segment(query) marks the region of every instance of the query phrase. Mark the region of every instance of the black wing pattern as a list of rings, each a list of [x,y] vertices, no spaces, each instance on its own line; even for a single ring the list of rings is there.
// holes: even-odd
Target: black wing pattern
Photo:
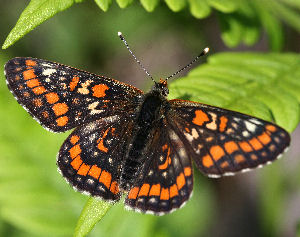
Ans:
[[[125,155],[132,129],[132,122],[123,118],[121,124],[119,116],[113,116],[103,119],[94,121],[86,125],[80,127],[73,131],[63,144],[58,155],[57,164],[60,171],[67,181],[75,188],[82,192],[86,193],[95,197],[99,197],[105,200],[115,201],[120,199],[121,194],[119,188],[119,180],[121,168],[121,162]]]
[[[203,173],[211,177],[219,177],[223,175],[232,175],[239,171],[244,171],[267,164],[278,158],[286,149],[289,145],[290,141],[290,136],[284,129],[274,124],[248,115],[215,107],[199,103],[180,100],[171,100],[172,110],[170,118],[173,122],[174,126],[182,132],[182,138],[186,147],[190,150],[196,165]]]
[[[134,103],[143,92],[134,87],[106,77],[100,76],[86,72],[64,65],[44,60],[32,58],[14,58],[7,62],[5,66],[5,70],[8,86],[20,104],[45,128],[55,132],[62,132],[100,118],[119,114],[124,112],[129,113],[134,111],[135,107]]]
[[[191,160],[179,136],[169,127],[159,127],[153,135],[152,141],[145,155],[147,157],[145,165],[136,182],[129,192],[125,202],[126,208],[138,211],[160,215],[171,212],[180,207],[189,199],[193,188],[193,173]]]

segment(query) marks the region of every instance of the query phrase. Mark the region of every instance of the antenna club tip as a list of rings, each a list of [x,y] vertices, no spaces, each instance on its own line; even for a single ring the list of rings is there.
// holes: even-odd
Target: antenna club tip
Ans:
[[[206,54],[211,50],[207,47],[203,50],[204,54]]]
[[[118,34],[118,36],[121,36],[122,34],[123,33],[119,31]]]

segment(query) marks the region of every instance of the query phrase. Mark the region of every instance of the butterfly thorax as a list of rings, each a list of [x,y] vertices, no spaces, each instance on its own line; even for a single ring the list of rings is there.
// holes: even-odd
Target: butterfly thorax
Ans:
[[[144,165],[147,158],[144,155],[150,146],[150,142],[154,136],[155,130],[154,128],[159,128],[163,124],[162,122],[166,109],[168,109],[166,96],[168,91],[166,85],[162,85],[161,83],[156,83],[154,87],[150,92],[146,94],[141,102],[136,114],[136,126],[133,132],[134,136],[129,146],[128,152],[124,160],[124,163],[122,167],[121,182],[121,188],[126,190],[130,189],[132,185],[138,176]]]

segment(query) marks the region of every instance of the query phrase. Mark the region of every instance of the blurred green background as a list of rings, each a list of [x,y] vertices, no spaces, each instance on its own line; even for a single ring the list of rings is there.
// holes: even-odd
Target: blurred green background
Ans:
[[[137,1],[126,9],[120,9],[115,2],[106,13],[102,12],[93,1],[84,1],[51,18],[8,49],[0,51],[0,63],[2,67],[8,59],[18,56],[29,56],[55,61],[105,76],[112,77],[147,91],[152,83],[133,60],[117,35],[118,30],[122,32],[136,55],[156,78],[168,76],[195,57],[204,47],[209,46],[212,54],[224,51],[269,51],[270,46],[264,31],[255,46],[240,45],[230,49],[226,47],[221,38],[221,27],[215,13],[203,20],[195,19],[186,8],[177,13],[171,11],[162,2],[153,13],[146,12]],[[158,217],[125,211],[122,203],[115,205],[94,229],[89,236],[157,236],[161,237],[176,236],[295,236],[300,217],[300,149],[299,145],[300,127],[292,135],[292,146],[284,158],[265,168],[236,176],[219,179],[208,179],[195,170],[194,194],[185,207],[169,215]],[[88,197],[73,191],[56,170],[56,155],[67,134],[53,134],[46,131],[37,123],[26,112],[16,101],[5,85],[4,76],[1,72],[0,80],[0,236],[72,236],[80,213]],[[28,2],[17,0],[1,0],[0,43],[4,41]],[[299,52],[300,34],[289,26],[283,25],[285,42],[282,46],[284,51]]]

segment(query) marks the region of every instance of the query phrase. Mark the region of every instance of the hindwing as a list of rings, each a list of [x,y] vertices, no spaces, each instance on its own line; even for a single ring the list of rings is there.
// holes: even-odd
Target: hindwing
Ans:
[[[156,129],[155,133],[151,139],[151,143],[144,155],[146,156],[146,162],[137,179],[134,185],[129,192],[124,204],[130,209],[133,209],[140,212],[153,213],[159,215],[171,212],[176,209],[181,207],[190,197],[193,187],[193,173],[191,160],[182,142],[177,134],[170,127],[163,127]]]
[[[121,169],[121,162],[125,155],[132,129],[133,123],[123,118],[121,124],[119,116],[114,116],[103,119],[94,121],[78,128],[66,139],[61,148],[58,155],[57,164],[60,171],[65,178],[72,186],[80,191],[101,199],[114,201],[119,200],[121,194],[119,188],[119,180]]]

